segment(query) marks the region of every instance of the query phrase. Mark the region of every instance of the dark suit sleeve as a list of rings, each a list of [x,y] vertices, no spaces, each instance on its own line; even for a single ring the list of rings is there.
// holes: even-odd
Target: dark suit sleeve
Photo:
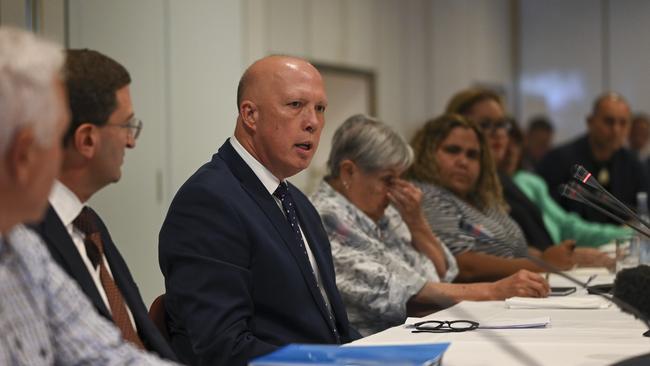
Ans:
[[[234,202],[224,198],[229,192],[218,194],[210,184],[195,182],[184,186],[174,199],[160,233],[160,265],[165,278],[167,293],[167,305],[174,320],[183,325],[191,341],[193,351],[200,365],[245,365],[252,358],[272,351],[277,348],[256,338],[251,331],[255,324],[250,324],[253,314],[251,261],[251,243],[241,219],[242,212],[227,202]],[[215,178],[203,181],[216,182]]]

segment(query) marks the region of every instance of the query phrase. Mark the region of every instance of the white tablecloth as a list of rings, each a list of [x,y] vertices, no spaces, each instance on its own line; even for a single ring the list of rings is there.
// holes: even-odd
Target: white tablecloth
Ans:
[[[557,309],[507,309],[502,300],[488,302],[462,302],[448,309],[432,314],[424,319],[449,320],[467,319],[480,322],[501,318],[517,318],[526,319],[550,316],[551,322],[550,327],[538,329],[514,329],[492,330],[481,329],[460,333],[444,333],[440,334],[426,333],[413,334],[404,326],[398,326],[354,342],[353,345],[401,344],[447,342],[452,342],[443,360],[444,366],[499,365],[607,365],[643,353],[650,353],[650,339],[641,335],[646,330],[641,322],[622,312],[614,306],[604,309],[575,310]],[[611,282],[613,276],[602,273],[591,284]],[[560,286],[569,284],[562,279],[551,276],[550,281],[552,285]],[[575,294],[569,296],[587,296],[584,290],[580,290]]]

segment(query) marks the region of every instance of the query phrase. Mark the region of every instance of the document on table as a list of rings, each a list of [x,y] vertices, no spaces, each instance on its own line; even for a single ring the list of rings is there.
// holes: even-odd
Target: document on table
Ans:
[[[588,296],[575,296],[559,297],[537,298],[513,297],[505,300],[505,307],[511,309],[604,309],[609,307],[612,304],[598,296],[586,295]]]
[[[550,316],[543,316],[545,317],[525,318],[499,317],[483,321],[477,321],[479,324],[479,329],[513,329],[536,328],[542,328],[548,326],[551,322]],[[407,328],[414,328],[414,324],[418,322],[429,320],[428,318],[422,318],[410,317],[406,319],[404,326]]]

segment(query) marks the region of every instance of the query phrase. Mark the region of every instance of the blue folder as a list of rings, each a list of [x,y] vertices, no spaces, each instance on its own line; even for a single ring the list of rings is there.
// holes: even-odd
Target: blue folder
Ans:
[[[322,345],[294,344],[286,346],[270,354],[255,359],[250,362],[248,366],[272,366],[289,365],[293,366],[306,365],[330,365],[363,366],[380,365],[403,366],[420,366],[439,365],[443,355],[450,343],[437,343],[435,344],[401,345],[373,346],[350,346],[344,347],[333,345]]]

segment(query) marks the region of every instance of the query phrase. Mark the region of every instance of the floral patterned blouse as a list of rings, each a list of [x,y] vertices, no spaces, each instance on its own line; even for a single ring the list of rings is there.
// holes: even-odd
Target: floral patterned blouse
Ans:
[[[350,322],[362,334],[366,336],[402,323],[406,318],[406,302],[413,296],[418,293],[427,281],[441,282],[432,261],[413,247],[409,230],[396,209],[390,205],[386,210],[384,217],[376,223],[342,195],[336,191],[326,182],[322,181],[317,190],[311,197],[312,202],[320,214],[331,244],[337,285],[347,309]],[[443,244],[448,269],[442,281],[451,282],[459,272],[454,256]]]

